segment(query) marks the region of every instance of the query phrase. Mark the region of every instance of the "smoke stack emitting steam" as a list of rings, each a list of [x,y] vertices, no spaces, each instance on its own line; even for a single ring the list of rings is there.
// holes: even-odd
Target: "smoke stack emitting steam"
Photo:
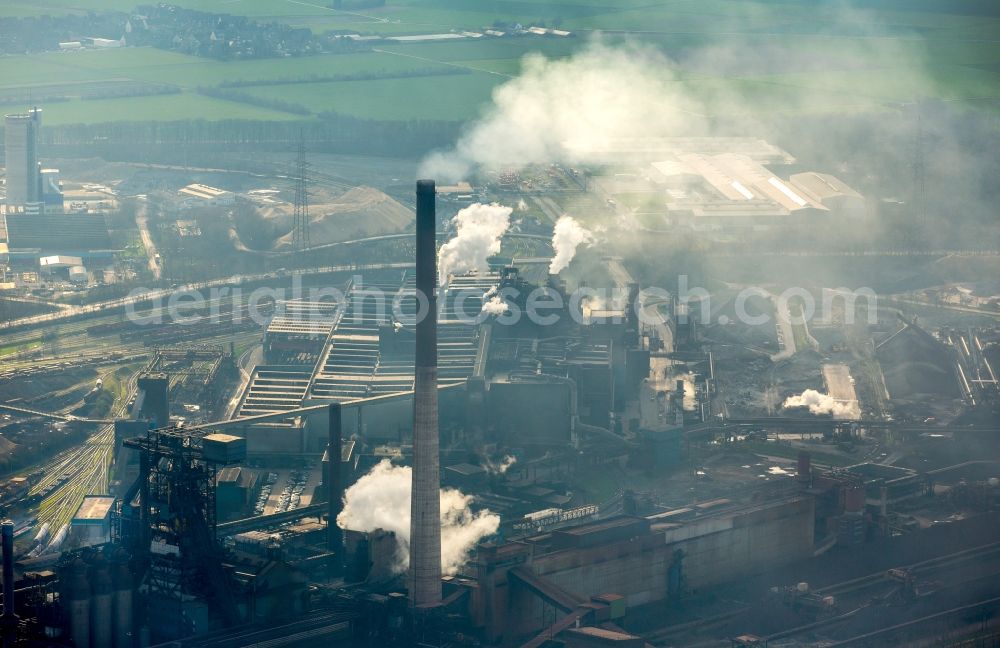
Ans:
[[[443,245],[438,254],[440,270],[439,283],[444,286],[451,275],[463,274],[471,271],[484,272],[489,270],[488,258],[501,252],[502,238],[509,228],[512,208],[495,203],[487,204],[475,203],[459,211],[452,220],[456,230],[455,236]],[[554,256],[549,267],[549,274],[558,274],[569,265],[581,245],[592,245],[595,240],[593,233],[584,227],[572,217],[563,215],[554,226],[552,241]],[[507,309],[501,297],[488,293],[482,310],[491,314],[501,314]]]
[[[409,588],[410,602],[413,607],[433,607],[441,604],[441,520],[437,376],[436,236],[435,184],[433,180],[418,180],[416,188],[417,200],[416,227],[416,291],[426,299],[428,313],[416,323],[416,342],[414,394],[413,461],[411,489]]]
[[[480,539],[499,529],[500,518],[486,510],[474,514],[469,507],[472,498],[456,490],[440,488],[437,383],[436,237],[435,184],[430,180],[417,181],[416,290],[427,299],[427,314],[417,322],[414,392],[413,468],[395,466],[385,459],[344,493],[344,505],[336,519],[338,527],[364,531],[385,530],[394,532],[401,546],[396,572],[406,571],[411,605],[420,609],[441,605],[441,572],[453,574],[467,561],[469,553]],[[462,234],[461,223],[472,224],[474,231],[483,221],[494,224],[488,230],[497,241],[504,231],[511,210],[497,205],[472,205],[460,222],[459,239]],[[455,251],[471,249],[462,243],[452,247]],[[339,428],[331,424],[331,439]],[[476,236],[480,242],[487,237]],[[503,220],[502,229],[496,224]]]
[[[590,231],[583,227],[572,217],[563,215],[556,222],[553,233],[552,243],[554,255],[549,267],[549,274],[558,274],[567,267],[575,256],[577,250],[580,245],[591,245],[594,241],[594,236]]]
[[[457,234],[442,246],[439,254],[440,274],[440,283],[444,286],[451,274],[461,274],[472,271],[484,272],[488,270],[488,257],[499,253],[501,249],[501,238],[509,227],[512,208],[493,203],[488,205],[475,203],[459,211],[453,219]]]
[[[394,532],[399,545],[398,560],[394,566],[397,574],[406,571],[410,563],[411,522],[407,504],[412,499],[412,468],[394,465],[388,460],[383,460],[346,491],[344,508],[337,521],[340,527],[369,532],[378,529]],[[499,516],[487,510],[474,513],[469,506],[473,499],[456,489],[439,489],[441,542],[440,568],[443,573],[453,575],[467,562],[471,551],[481,539],[496,532],[500,523]],[[509,467],[506,461],[501,467]]]

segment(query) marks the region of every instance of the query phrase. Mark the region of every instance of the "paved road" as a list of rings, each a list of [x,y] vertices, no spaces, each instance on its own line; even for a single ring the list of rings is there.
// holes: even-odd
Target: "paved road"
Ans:
[[[856,393],[854,380],[851,376],[849,365],[837,363],[838,364],[822,364],[822,371],[829,395],[836,400],[852,407],[855,415],[841,418],[860,418],[861,414],[860,407]]]
[[[136,222],[139,229],[141,239],[145,248],[148,259],[148,266],[157,281],[161,278],[162,270],[161,263],[157,260],[159,256],[148,228],[148,203],[144,197],[140,197],[136,215]]]

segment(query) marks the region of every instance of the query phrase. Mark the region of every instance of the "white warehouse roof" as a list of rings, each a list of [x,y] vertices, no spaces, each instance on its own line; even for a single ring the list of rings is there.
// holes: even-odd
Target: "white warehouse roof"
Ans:
[[[39,264],[41,268],[54,269],[67,268],[75,266],[81,266],[83,263],[81,257],[60,255],[55,255],[39,258]]]

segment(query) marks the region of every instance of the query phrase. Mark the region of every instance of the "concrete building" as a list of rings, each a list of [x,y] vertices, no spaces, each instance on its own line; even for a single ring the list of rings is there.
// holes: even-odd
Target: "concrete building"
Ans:
[[[675,602],[694,592],[757,574],[813,555],[814,504],[813,497],[790,494],[759,504],[740,505],[725,500],[713,506],[693,507],[682,516],[663,514],[647,517],[619,516],[567,527],[497,546],[480,546],[476,560],[476,588],[471,597],[470,617],[479,620],[489,641],[511,640],[536,634],[554,622],[552,608],[566,615],[558,623],[593,616],[592,596],[614,594],[629,608]]]
[[[830,210],[849,218],[860,218],[867,215],[867,210],[864,198],[856,191],[834,176],[815,172],[806,172],[791,175],[789,179],[791,184],[801,192]]]
[[[65,270],[75,266],[79,266],[83,264],[82,258],[77,256],[57,255],[52,255],[39,258],[39,267],[44,272],[52,272],[56,270]]]
[[[882,368],[885,386],[891,399],[895,401],[907,401],[923,399],[930,395],[954,398],[961,398],[958,377],[958,365],[955,355],[939,340],[912,322],[904,326],[877,344],[875,354]]]
[[[681,152],[672,157],[651,163],[651,179],[665,188],[666,215],[671,222],[683,223],[698,231],[745,229],[763,229],[801,222],[835,214],[838,218],[857,217],[864,214],[864,203],[859,194],[833,176],[814,173],[801,173],[788,180],[783,180],[750,155],[726,152],[715,154]]]
[[[132,413],[138,418],[148,420],[153,427],[164,427],[169,425],[169,376],[164,373],[147,373],[140,376],[137,381],[137,394]]]
[[[227,466],[217,473],[216,506],[218,519],[224,520],[243,517],[246,513],[246,508],[259,489],[257,473],[244,467],[236,466]]]
[[[273,365],[299,365],[312,368],[337,322],[337,304],[330,302],[314,302],[306,300],[288,300],[277,304],[275,314],[270,321],[265,332],[263,345],[265,363]]]
[[[47,211],[62,212],[64,197],[63,195],[59,169],[47,168],[40,169],[40,201],[44,204]]]
[[[11,262],[36,264],[39,258],[45,256],[68,256],[79,257],[83,262],[92,259],[110,260],[114,254],[106,221],[102,214],[79,213],[75,214],[51,213],[13,213],[7,212],[5,219]]]
[[[355,411],[344,420],[345,434],[364,433],[369,440],[398,442],[412,432],[415,338],[412,322],[415,309],[413,273],[405,273],[389,278],[373,278],[349,288],[342,311],[334,313],[327,305],[286,304],[286,313],[273,317],[265,333],[265,358],[287,363],[258,365],[247,384],[237,410],[237,417],[276,413],[301,407],[375,396],[385,398]],[[470,322],[482,309],[482,295],[497,285],[500,276],[488,273],[466,277],[453,277],[440,298],[438,386],[442,387],[442,412],[465,413],[464,386],[468,378],[483,375],[490,327]],[[246,436],[250,453],[322,451],[326,433],[325,415],[303,420],[255,423],[240,430]],[[299,364],[293,362],[301,353],[313,359]]]
[[[111,519],[111,512],[115,501],[115,497],[105,496],[87,496],[72,519],[71,524],[71,531],[82,546],[102,544],[110,541]]]
[[[88,282],[89,278],[89,275],[85,266],[80,265],[76,265],[68,268],[68,277],[71,282],[79,284]]]
[[[41,109],[33,108],[26,113],[5,115],[5,151],[7,206],[21,207],[41,202],[41,184],[39,174],[37,146],[38,133],[41,123]]]

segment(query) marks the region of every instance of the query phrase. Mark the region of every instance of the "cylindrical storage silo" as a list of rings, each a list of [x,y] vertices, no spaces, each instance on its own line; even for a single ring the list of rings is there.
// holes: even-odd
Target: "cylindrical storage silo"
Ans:
[[[133,601],[132,578],[127,561],[124,557],[118,557],[112,573],[114,607],[113,614],[113,636],[115,648],[132,648],[133,644],[132,626],[133,622]]]
[[[80,559],[75,559],[69,567],[69,580],[66,590],[70,636],[76,648],[90,648],[90,586],[88,581],[86,567]]]
[[[112,595],[111,578],[107,561],[102,556],[98,556],[92,564],[90,571],[92,594],[90,607],[91,621],[91,641],[93,646],[98,647],[112,646]]]

